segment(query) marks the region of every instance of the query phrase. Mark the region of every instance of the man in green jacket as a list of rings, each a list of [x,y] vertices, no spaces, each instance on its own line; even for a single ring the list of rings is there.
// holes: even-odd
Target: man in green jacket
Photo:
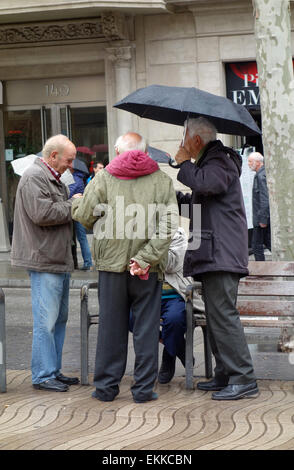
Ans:
[[[99,275],[98,293],[100,310],[94,381],[95,389],[93,396],[102,401],[112,401],[119,392],[119,384],[125,371],[128,346],[129,319],[130,309],[133,314],[133,336],[135,353],[134,382],[131,388],[134,401],[140,403],[156,399],[158,395],[153,391],[158,369],[158,348],[162,281],[170,242],[178,226],[178,210],[175,192],[172,181],[146,153],[146,141],[138,134],[131,132],[119,137],[116,143],[116,156],[106,168],[98,173],[86,188],[83,198],[74,201],[72,208],[72,217],[89,229],[93,229],[94,237],[92,250]]]

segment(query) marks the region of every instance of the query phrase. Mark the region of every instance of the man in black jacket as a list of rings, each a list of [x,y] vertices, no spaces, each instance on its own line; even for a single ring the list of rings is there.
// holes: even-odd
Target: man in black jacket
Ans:
[[[206,119],[201,117],[196,119],[190,119],[185,123],[186,129],[185,139],[175,158],[180,167],[177,179],[192,190],[192,195],[177,194],[179,205],[190,203],[190,239],[184,262],[184,276],[191,276],[196,280],[202,280],[203,291],[209,336],[212,350],[216,363],[214,380],[206,382],[199,382],[196,387],[201,390],[214,391],[212,398],[218,400],[234,400],[256,394],[258,389],[249,350],[236,306],[239,278],[248,274],[248,231],[242,193],[239,179],[241,172],[241,157],[232,149],[224,146],[221,141],[216,140],[216,128]],[[193,220],[194,204],[201,204],[201,221]],[[191,158],[196,159],[195,163],[191,163]]]
[[[257,261],[265,261],[264,250],[264,245],[271,251],[270,215],[269,200],[263,156],[258,152],[252,152],[248,158],[248,165],[250,169],[256,172],[253,183],[252,194],[253,229],[252,240],[252,247],[256,262]]]

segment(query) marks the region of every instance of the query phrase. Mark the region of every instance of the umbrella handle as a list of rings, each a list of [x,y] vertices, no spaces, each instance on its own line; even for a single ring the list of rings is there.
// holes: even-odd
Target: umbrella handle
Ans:
[[[180,167],[180,165],[176,164],[174,165],[175,160],[171,158],[169,158],[169,162],[168,162],[171,167],[175,169],[179,169]]]

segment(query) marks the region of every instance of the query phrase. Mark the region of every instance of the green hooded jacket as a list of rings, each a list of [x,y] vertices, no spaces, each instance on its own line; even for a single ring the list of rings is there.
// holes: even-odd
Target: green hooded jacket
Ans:
[[[73,201],[72,208],[72,217],[88,229],[93,229],[93,238],[92,253],[97,269],[102,271],[123,272],[129,269],[130,260],[136,261],[143,269],[150,265],[150,272],[158,272],[159,279],[163,279],[163,274],[167,260],[168,249],[173,236],[179,226],[179,216],[176,195],[171,178],[159,169],[158,165],[146,154],[139,151],[133,150],[120,155],[113,160],[104,170],[100,171],[86,187],[83,197]]]

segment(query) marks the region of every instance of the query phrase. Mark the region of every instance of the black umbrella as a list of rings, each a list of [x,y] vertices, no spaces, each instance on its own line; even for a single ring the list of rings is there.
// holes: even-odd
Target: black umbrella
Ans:
[[[73,168],[76,170],[78,170],[86,174],[87,175],[89,175],[89,173],[86,163],[81,160],[77,158],[76,157],[73,161]]]
[[[149,145],[147,150],[150,157],[155,161],[159,163],[166,163],[168,164],[170,160],[170,155],[167,153],[159,149],[150,146]]]
[[[252,135],[261,134],[261,132],[248,110],[243,106],[235,103],[231,100],[227,98],[209,93],[196,88],[174,87],[158,85],[152,85],[145,88],[138,89],[114,105],[114,107],[131,112],[142,117],[162,122],[178,125],[183,125],[187,117],[197,117],[202,116],[208,118],[216,127],[218,132],[226,134],[247,136]]]

